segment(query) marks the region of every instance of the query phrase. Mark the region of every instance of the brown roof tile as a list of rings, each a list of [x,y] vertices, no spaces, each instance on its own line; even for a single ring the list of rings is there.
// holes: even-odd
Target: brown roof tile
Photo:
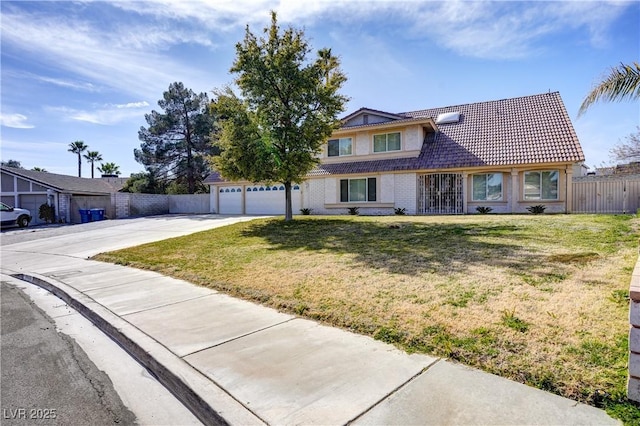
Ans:
[[[450,112],[461,112],[460,122],[438,125],[439,131],[431,141],[424,142],[419,158],[320,164],[310,175],[369,173],[406,170],[420,170],[547,163],[570,163],[584,161],[584,155],[559,93],[551,92],[538,95],[414,111],[398,114],[409,118],[428,117],[436,119],[439,114]]]
[[[439,114],[450,112],[461,112],[460,122],[437,125],[439,132],[424,143],[419,157],[368,161],[350,161],[342,163],[321,164],[311,172],[309,176],[384,172],[408,170],[423,170],[493,166],[510,166],[549,163],[572,163],[584,161],[584,154],[558,91],[537,95],[406,112],[397,114],[402,119],[396,120],[410,122],[419,118],[429,117],[435,120]],[[222,182],[219,176],[211,175],[205,182]]]

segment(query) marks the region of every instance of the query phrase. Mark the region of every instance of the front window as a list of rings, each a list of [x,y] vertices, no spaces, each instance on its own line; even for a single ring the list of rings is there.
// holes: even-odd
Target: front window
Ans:
[[[396,132],[392,133],[373,135],[374,152],[378,152],[399,151],[401,148],[401,136],[400,132]]]
[[[352,155],[352,138],[341,138],[337,139],[333,139],[328,141],[328,157],[341,156]]]
[[[490,173],[486,174],[481,174],[473,175],[472,181],[473,183],[473,192],[472,197],[474,201],[499,201],[503,199],[502,190],[502,185],[503,177],[502,173]]]
[[[360,179],[344,179],[340,180],[340,202],[376,202],[376,178],[362,178]]]
[[[555,170],[551,171],[539,171],[525,172],[524,177],[524,200],[541,200],[546,199],[553,200],[558,199],[558,191],[559,171]]]

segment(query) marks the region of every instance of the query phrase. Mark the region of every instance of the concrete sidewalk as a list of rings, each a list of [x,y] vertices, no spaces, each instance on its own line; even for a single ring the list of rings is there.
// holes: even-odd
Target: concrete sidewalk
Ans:
[[[2,272],[45,287],[89,318],[148,368],[205,423],[256,424],[535,424],[591,425],[619,424],[601,410],[492,375],[429,356],[407,354],[379,341],[285,314],[182,281],[145,271],[87,260],[87,255],[171,236],[177,228],[186,233],[191,230],[183,217],[180,225],[158,222],[131,222],[105,230],[95,229],[2,246]],[[222,218],[193,224],[194,231],[223,225],[234,221]]]

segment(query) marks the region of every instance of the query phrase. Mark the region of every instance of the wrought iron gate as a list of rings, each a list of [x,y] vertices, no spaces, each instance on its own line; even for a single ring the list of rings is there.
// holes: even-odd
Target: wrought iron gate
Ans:
[[[418,212],[421,214],[463,214],[463,179],[461,174],[427,174],[418,177],[418,187],[419,195]]]

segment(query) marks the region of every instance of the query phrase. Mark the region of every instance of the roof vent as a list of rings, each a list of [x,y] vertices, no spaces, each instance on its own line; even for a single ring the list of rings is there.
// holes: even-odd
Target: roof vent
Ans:
[[[443,113],[439,114],[436,120],[436,124],[444,124],[455,123],[459,122],[460,118],[460,112],[450,112],[446,113]]]

